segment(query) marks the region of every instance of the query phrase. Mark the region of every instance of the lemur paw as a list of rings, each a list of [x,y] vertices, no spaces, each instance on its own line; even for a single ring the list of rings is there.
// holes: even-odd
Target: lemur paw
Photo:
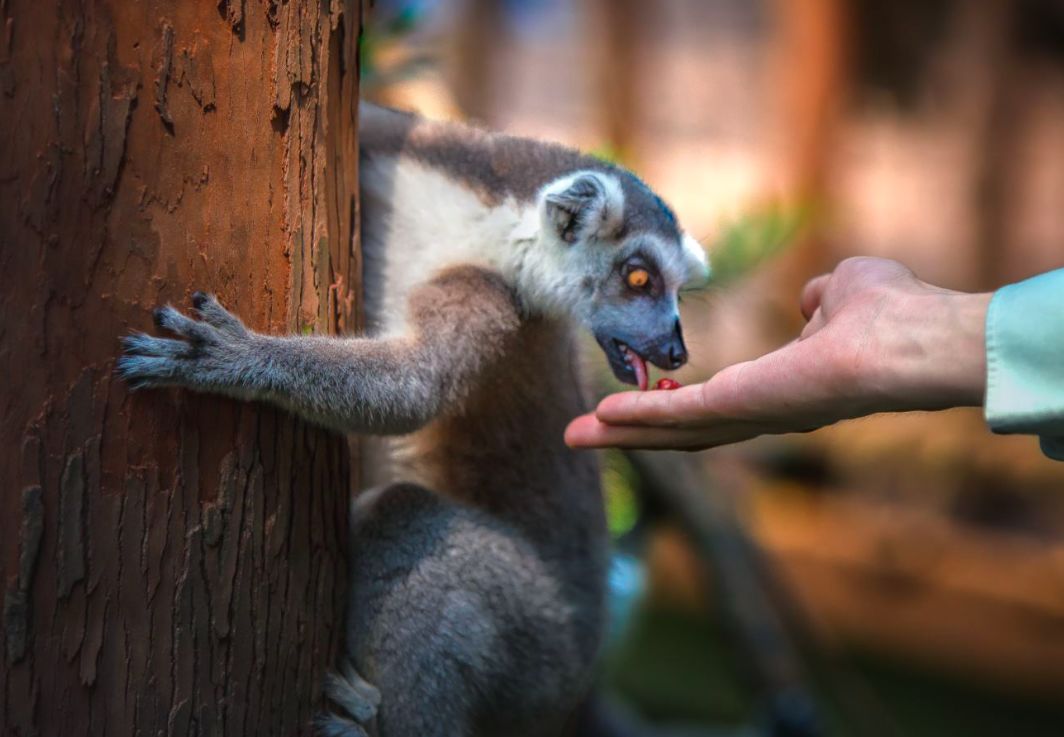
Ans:
[[[192,295],[193,312],[200,320],[193,320],[169,305],[156,309],[153,313],[155,325],[181,339],[157,338],[141,332],[132,333],[121,340],[125,351],[116,364],[116,372],[134,389],[168,385],[194,385],[206,382],[212,375],[227,368],[234,357],[243,351],[251,341],[252,335],[238,318],[226,311],[212,295],[197,292]]]
[[[325,674],[324,690],[327,697],[338,709],[340,713],[322,713],[315,720],[318,733],[326,737],[363,737],[369,734],[368,730],[376,716],[381,697],[379,690],[363,679],[350,662],[346,660],[341,663],[340,673],[332,672]]]

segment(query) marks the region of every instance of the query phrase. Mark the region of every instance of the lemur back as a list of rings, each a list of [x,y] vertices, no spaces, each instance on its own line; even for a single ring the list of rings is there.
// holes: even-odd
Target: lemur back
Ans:
[[[169,306],[156,311],[156,324],[178,339],[128,335],[118,371],[135,387],[173,385],[273,402],[316,422],[349,432],[386,436],[391,465],[383,484],[359,496],[352,508],[352,555],[346,655],[324,686],[334,708],[318,725],[324,735],[407,737],[556,735],[590,684],[603,626],[607,534],[595,460],[564,446],[563,429],[583,408],[574,326],[590,328],[619,380],[646,386],[646,361],[671,370],[687,360],[676,305],[678,288],[705,269],[704,253],[679,229],[669,208],[633,174],[559,146],[503,136],[362,105],[360,131],[361,224],[369,334],[363,337],[267,336],[249,330],[210,295],[194,294],[195,321]]]

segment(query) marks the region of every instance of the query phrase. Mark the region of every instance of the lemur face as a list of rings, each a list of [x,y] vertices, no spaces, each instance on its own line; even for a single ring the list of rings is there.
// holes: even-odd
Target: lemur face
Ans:
[[[666,370],[676,369],[688,361],[677,306],[679,288],[709,277],[705,253],[698,242],[681,232],[670,209],[635,177],[621,170],[580,172],[550,184],[542,197],[542,216],[545,229],[556,241],[553,246],[562,253],[563,283],[579,285],[575,298],[570,303],[577,317],[592,331],[618,380],[645,389],[648,383],[646,361]]]

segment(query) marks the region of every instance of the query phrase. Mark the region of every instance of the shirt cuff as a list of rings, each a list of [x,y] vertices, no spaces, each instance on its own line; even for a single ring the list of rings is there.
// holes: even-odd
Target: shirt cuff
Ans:
[[[1042,447],[1048,456],[1064,460],[1064,268],[1003,288],[995,293],[988,308],[986,328],[987,370],[986,419],[993,432],[1043,435]]]

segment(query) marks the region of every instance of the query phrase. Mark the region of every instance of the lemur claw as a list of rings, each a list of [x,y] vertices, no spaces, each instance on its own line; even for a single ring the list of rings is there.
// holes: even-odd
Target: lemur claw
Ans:
[[[244,336],[249,332],[242,322],[223,307],[214,295],[198,291],[193,293],[191,301],[199,318],[209,325],[233,336]]]
[[[142,332],[134,332],[122,338],[124,353],[116,362],[116,372],[133,390],[166,385],[199,385],[217,377],[232,365],[233,360],[247,343],[250,333],[240,320],[224,309],[213,296],[202,292],[195,292],[191,298],[199,320],[192,319],[168,304],[152,310],[153,320],[157,328],[175,335],[177,339],[155,337]]]

